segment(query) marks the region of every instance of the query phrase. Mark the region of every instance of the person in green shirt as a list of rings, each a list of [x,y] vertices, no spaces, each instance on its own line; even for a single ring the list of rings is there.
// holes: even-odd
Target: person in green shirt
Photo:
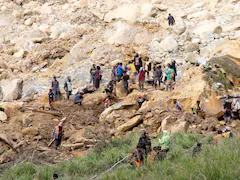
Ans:
[[[169,131],[165,130],[163,131],[163,135],[161,139],[159,139],[159,142],[161,147],[161,151],[168,152],[170,145],[170,139],[171,139],[169,135],[168,136],[168,132]]]
[[[168,89],[172,90],[172,82],[174,75],[174,71],[169,63],[168,65],[166,73],[167,79],[166,87],[166,91],[168,91]]]
[[[90,70],[90,83],[94,83],[94,78],[96,70],[96,66],[97,65],[93,64]]]

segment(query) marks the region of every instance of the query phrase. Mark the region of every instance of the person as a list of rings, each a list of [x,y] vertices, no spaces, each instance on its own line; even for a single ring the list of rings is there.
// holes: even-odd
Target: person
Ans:
[[[53,89],[49,89],[48,97],[49,99],[50,111],[54,110],[53,106],[54,102],[54,94],[52,90]]]
[[[54,173],[53,175],[53,179],[58,179],[58,174]]]
[[[175,99],[173,100],[175,101],[173,101],[177,110],[177,111],[182,112],[182,107],[180,103],[180,102]]]
[[[100,86],[100,82],[102,77],[101,72],[100,66],[97,66],[94,77],[95,88],[98,89]]]
[[[138,144],[136,149],[134,151],[130,156],[128,161],[132,166],[133,167],[140,167],[144,162],[144,154],[139,144]]]
[[[173,70],[174,70],[174,74],[173,79],[174,83],[176,81],[177,71],[177,67],[176,62],[177,61],[173,60],[171,65]]]
[[[105,91],[107,95],[111,95],[113,91],[114,87],[114,81],[113,80],[109,81],[109,82],[106,87],[105,90]]]
[[[94,79],[96,70],[96,66],[94,63],[90,69],[90,82],[88,83],[93,83],[94,85]]]
[[[127,96],[129,92],[128,88],[128,84],[129,76],[124,70],[123,74],[123,78],[122,76],[123,80],[123,86]]]
[[[225,122],[230,124],[231,122],[231,103],[225,100],[223,105],[224,113],[224,120]]]
[[[145,64],[144,69],[147,74],[147,77],[149,80],[150,76],[150,72],[152,69],[152,65],[150,61],[149,63],[149,59],[147,56]]]
[[[134,58],[134,65],[137,71],[138,73],[140,69],[141,66],[142,68],[142,58],[141,57],[137,52]]]
[[[233,137],[233,133],[231,132],[231,128],[227,126],[224,130],[223,128],[223,135],[222,133],[223,137],[228,138],[229,138]]]
[[[239,119],[240,121],[240,98],[234,98],[232,102],[232,115],[234,119]]]
[[[173,26],[175,22],[175,20],[173,16],[169,13],[168,20],[168,22],[169,26]]]
[[[52,138],[53,138],[55,139],[56,151],[60,150],[59,149],[59,147],[63,138],[64,135],[63,122],[60,122],[54,129],[52,133]]]
[[[120,82],[123,75],[122,63],[119,63],[117,67],[117,82]]]
[[[59,83],[57,79],[56,80],[56,76],[53,76],[52,87],[52,88],[54,95],[54,101],[56,101],[56,97],[57,97],[59,101],[60,99],[60,92]]]
[[[74,104],[78,104],[81,105],[83,100],[83,92],[80,92],[78,91],[75,96],[74,100]]]
[[[161,147],[161,151],[166,152],[170,151],[169,150],[171,137],[170,139],[170,136],[168,135],[168,131],[166,130],[164,130],[163,133],[163,135],[161,139],[159,139],[160,147]]]
[[[145,70],[144,72],[143,67],[141,67],[139,73],[139,86],[140,90],[144,90],[145,76]]]
[[[140,109],[142,105],[142,104],[147,101],[147,99],[142,97],[143,96],[139,94],[138,97],[138,104]]]
[[[198,116],[203,118],[204,120],[205,118],[205,114],[203,110],[201,109],[200,105],[200,101],[198,100],[194,106],[192,110],[194,112],[192,113]]]
[[[117,66],[115,66],[117,65],[113,66],[111,73],[111,79],[114,83],[115,84],[116,84],[116,80],[117,74],[116,75],[117,71],[116,73]]]
[[[174,71],[169,63],[168,66],[166,73],[167,77],[166,90],[167,92],[169,88],[171,91],[172,89],[172,80],[174,75]]]
[[[110,105],[110,101],[111,103],[110,99],[110,95],[109,97],[108,95],[104,102],[105,109],[107,109]]]
[[[135,85],[136,76],[137,78],[138,73],[132,61],[131,60],[128,64],[128,68],[130,71],[130,75],[129,73],[130,78]]]
[[[72,83],[70,75],[69,77],[68,75],[67,79],[64,84],[64,88],[66,92],[67,98],[68,101],[69,99],[72,94]]]
[[[141,131],[141,136],[138,143],[138,147],[141,148],[145,155],[146,156],[150,153],[152,149],[151,146],[151,141],[149,137],[147,135],[146,131],[144,130]]]
[[[158,65],[156,72],[157,70],[156,74],[157,72],[157,81],[155,83],[155,90],[157,86],[157,82],[158,80],[159,89],[161,84],[162,78],[162,69],[160,68],[162,68],[160,64],[159,67]]]

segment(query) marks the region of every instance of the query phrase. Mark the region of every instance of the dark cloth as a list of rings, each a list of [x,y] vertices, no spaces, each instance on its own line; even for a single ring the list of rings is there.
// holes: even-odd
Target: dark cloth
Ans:
[[[48,93],[49,101],[50,102],[54,101],[54,93],[52,92],[50,93]]]
[[[128,95],[128,85],[129,75],[125,74],[124,74],[122,78],[123,78],[123,85],[124,89]]]
[[[52,88],[55,89],[59,89],[59,82],[57,80],[53,80],[52,83]]]
[[[66,92],[67,96],[68,101],[71,95],[72,95],[72,91],[68,91]]]
[[[56,149],[60,146],[62,138],[62,136],[61,136],[57,139],[55,139]]]
[[[97,87],[97,90],[100,86],[101,76],[102,78],[100,70],[96,70],[94,78],[94,83],[96,89]]]
[[[173,25],[175,22],[175,20],[173,16],[171,15],[168,16],[168,21],[169,25]]]
[[[140,137],[138,144],[138,147],[144,150],[146,155],[151,152],[151,141],[149,137],[147,136],[144,136]]]
[[[83,96],[82,95],[78,93],[77,95],[76,93],[74,100],[74,104],[79,104],[80,102],[80,105],[83,99]]]
[[[141,108],[142,104],[146,101],[148,100],[144,98],[139,98],[138,101],[139,108]]]

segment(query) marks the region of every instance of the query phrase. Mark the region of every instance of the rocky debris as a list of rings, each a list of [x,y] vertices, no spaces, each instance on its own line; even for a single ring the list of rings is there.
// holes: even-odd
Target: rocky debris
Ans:
[[[138,115],[129,120],[125,123],[117,128],[116,131],[119,132],[124,132],[134,127],[139,124],[142,120],[142,119],[141,115]]]
[[[8,118],[5,112],[1,111],[0,112],[0,121],[2,122],[6,122]]]
[[[38,135],[39,131],[37,128],[30,127],[26,127],[28,128],[25,128],[21,131],[23,135],[27,135],[34,136]]]
[[[3,101],[11,101],[20,99],[22,96],[23,80],[21,79],[15,79],[15,80],[8,82],[6,85],[2,86],[3,97]]]

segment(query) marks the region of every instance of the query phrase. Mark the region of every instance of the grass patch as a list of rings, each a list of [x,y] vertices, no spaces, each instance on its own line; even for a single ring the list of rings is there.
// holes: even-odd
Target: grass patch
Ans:
[[[124,162],[119,165],[112,171],[101,177],[101,179],[108,180],[143,180],[147,179],[151,180],[160,179],[228,179],[238,179],[240,176],[240,169],[239,165],[240,161],[240,138],[236,137],[224,140],[216,146],[212,145],[213,138],[210,136],[187,134],[176,134],[172,137],[170,151],[163,162],[157,161],[153,163],[149,162],[149,161],[139,168],[133,168],[126,162]],[[57,173],[61,180],[72,180],[89,179],[94,176],[100,174],[108,169],[117,162],[133,151],[138,141],[139,135],[133,134],[124,138],[104,141],[97,145],[93,151],[89,152],[86,156],[69,161],[67,161],[60,163],[55,167],[50,167],[37,165],[26,163],[8,169],[0,177],[0,179],[7,180],[26,180],[36,178],[40,180],[51,180],[53,173]],[[196,157],[192,157],[192,151],[197,141],[203,143],[203,149]],[[158,145],[158,139],[154,139],[152,142],[153,146]]]

